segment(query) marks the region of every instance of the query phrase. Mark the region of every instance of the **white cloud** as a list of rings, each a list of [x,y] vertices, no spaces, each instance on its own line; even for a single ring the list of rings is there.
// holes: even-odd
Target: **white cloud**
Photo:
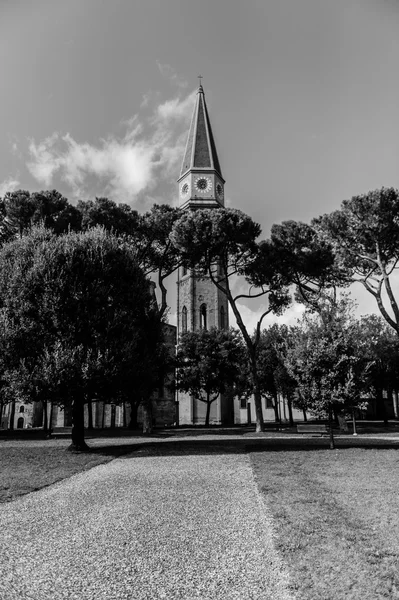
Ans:
[[[36,145],[33,139],[30,142],[29,149],[32,159],[27,166],[34,178],[48,186],[50,185],[54,174],[60,167],[60,158],[55,148],[55,145],[59,138],[59,134],[55,131],[51,136],[47,137],[43,141]]]
[[[18,180],[14,178],[10,177],[1,182],[0,185],[0,197],[4,196],[6,192],[11,192],[19,188],[20,184],[19,180]]]
[[[189,120],[193,108],[194,92],[185,97],[177,97],[157,105],[151,116],[145,120],[136,115],[124,123],[125,133],[122,138],[111,137],[101,140],[96,144],[76,141],[69,133],[62,135],[56,132],[47,138],[39,142],[31,140],[29,145],[30,159],[27,166],[32,175],[42,184],[50,186],[57,175],[71,187],[74,193],[82,195],[90,184],[90,178],[95,178],[97,186],[101,185],[101,193],[109,194],[116,201],[134,201],[141,192],[151,192],[160,180],[175,178],[184,150]]]
[[[177,97],[167,101],[157,107],[155,122],[161,123],[171,120],[179,120],[186,117],[187,115],[191,115],[196,94],[195,90],[183,100],[181,100]]]
[[[172,66],[168,64],[164,64],[157,60],[156,63],[161,74],[165,78],[169,80],[172,84],[176,85],[180,88],[186,88],[188,85],[187,81],[180,77]]]

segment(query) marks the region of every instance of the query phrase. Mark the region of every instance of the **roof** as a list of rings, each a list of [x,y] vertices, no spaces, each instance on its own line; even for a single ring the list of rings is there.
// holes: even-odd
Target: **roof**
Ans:
[[[196,102],[192,118],[185,152],[181,170],[180,177],[190,170],[195,169],[211,169],[217,171],[222,178],[222,175],[211,126],[202,85],[200,85],[198,90]]]

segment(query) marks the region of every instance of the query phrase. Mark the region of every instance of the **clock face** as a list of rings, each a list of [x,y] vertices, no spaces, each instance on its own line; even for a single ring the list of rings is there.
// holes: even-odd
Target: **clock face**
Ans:
[[[224,193],[222,185],[219,182],[216,186],[216,190],[218,198],[223,199]]]
[[[189,185],[187,182],[183,184],[180,191],[181,196],[184,197],[188,195],[189,191]]]
[[[201,193],[205,193],[209,192],[212,188],[212,182],[210,178],[202,176],[203,177],[198,177],[195,181],[194,185],[196,190]]]

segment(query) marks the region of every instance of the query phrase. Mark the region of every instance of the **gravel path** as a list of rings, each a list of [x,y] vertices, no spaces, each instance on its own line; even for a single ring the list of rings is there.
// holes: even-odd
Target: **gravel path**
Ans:
[[[113,461],[2,506],[0,513],[0,600],[55,600],[64,599],[93,600],[212,599],[240,600],[255,599],[288,600],[293,597],[287,589],[287,576],[274,547],[270,517],[255,484],[248,457],[240,454],[215,454],[137,456]]]

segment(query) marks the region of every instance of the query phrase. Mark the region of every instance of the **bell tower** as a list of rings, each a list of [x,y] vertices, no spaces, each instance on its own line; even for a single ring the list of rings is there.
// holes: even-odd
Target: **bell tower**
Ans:
[[[188,136],[180,176],[178,180],[179,206],[184,210],[208,209],[217,210],[224,207],[224,180],[222,175],[206,104],[204,90],[200,83]],[[212,282],[208,275],[181,268],[178,273],[177,290],[177,319],[178,337],[188,331],[216,327],[221,329],[228,328],[228,303],[226,297]],[[187,394],[179,393],[179,424],[203,424],[205,420],[206,404],[196,400]],[[231,419],[231,409],[229,400],[222,395],[211,406],[210,423],[227,424]]]

